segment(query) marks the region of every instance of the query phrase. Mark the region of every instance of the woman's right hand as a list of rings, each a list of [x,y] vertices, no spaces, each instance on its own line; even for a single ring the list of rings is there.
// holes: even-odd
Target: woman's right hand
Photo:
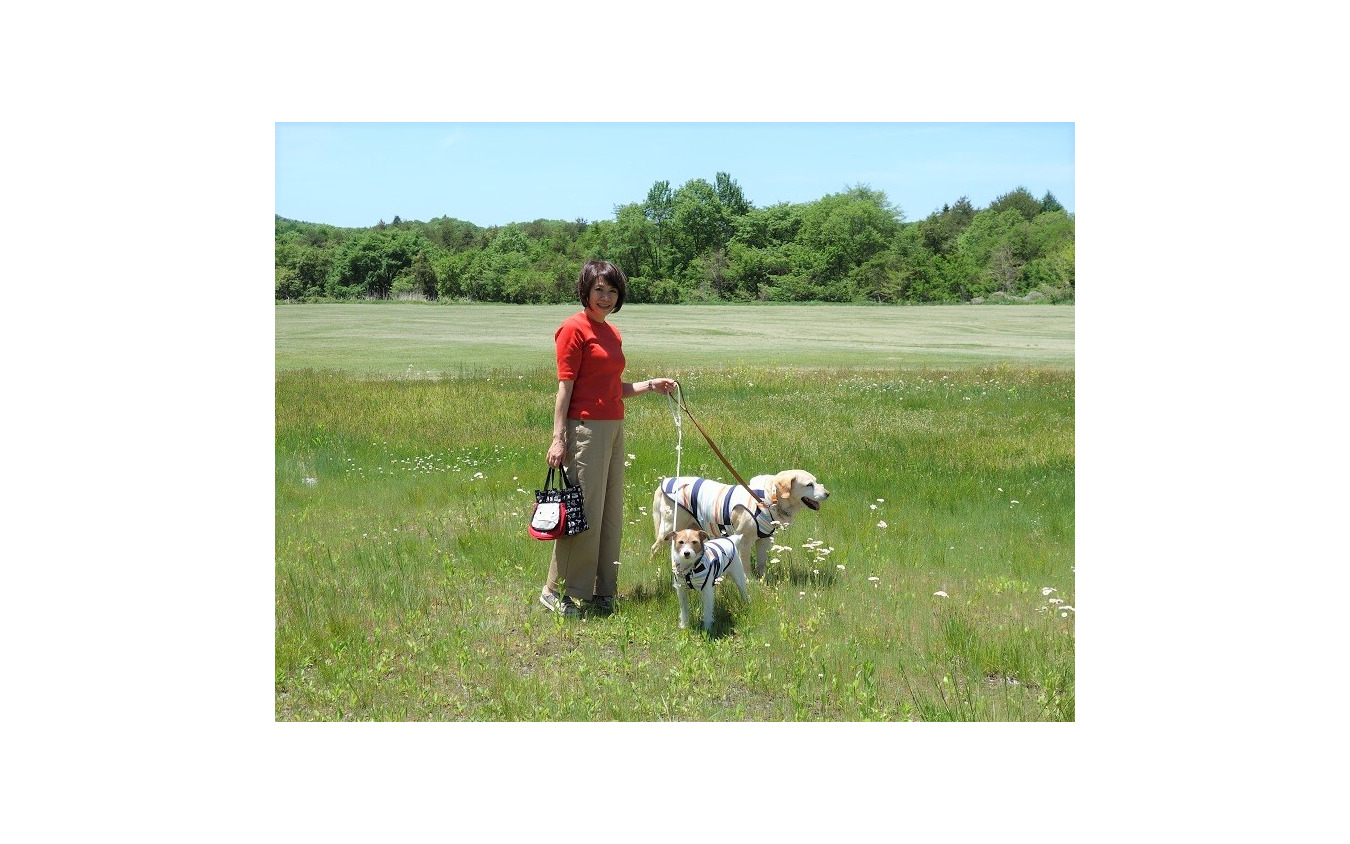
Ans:
[[[565,445],[562,441],[555,440],[551,445],[548,451],[546,460],[549,466],[555,469],[561,468],[566,456],[566,450]]]

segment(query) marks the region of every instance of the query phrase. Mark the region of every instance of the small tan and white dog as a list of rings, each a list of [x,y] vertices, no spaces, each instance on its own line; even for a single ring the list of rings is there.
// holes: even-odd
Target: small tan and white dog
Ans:
[[[711,537],[730,536],[735,539],[741,559],[748,560],[754,549],[754,569],[756,577],[763,578],[774,531],[791,523],[796,513],[803,509],[818,511],[831,493],[811,473],[796,468],[769,475],[759,475],[749,481],[750,488],[766,503],[767,509],[761,507],[745,487],[728,485],[705,478],[683,477],[662,479],[653,495],[652,512],[656,540],[651,549],[655,555],[670,532],[690,527],[698,527]]]
[[[730,574],[744,600],[750,602],[745,572],[734,540],[729,537],[710,539],[706,533],[695,528],[669,532],[664,539],[671,542],[672,584],[678,595],[680,607],[679,628],[684,629],[688,626],[689,594],[693,591],[701,595],[703,628],[706,633],[711,630],[714,606],[714,587],[726,574]]]

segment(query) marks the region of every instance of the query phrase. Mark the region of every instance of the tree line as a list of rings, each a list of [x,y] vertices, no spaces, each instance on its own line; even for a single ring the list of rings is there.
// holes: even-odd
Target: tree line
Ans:
[[[606,258],[621,267],[629,278],[628,302],[666,303],[710,301],[807,301],[909,303],[949,303],[1012,298],[1060,302],[1074,300],[1074,218],[1048,191],[1039,199],[1021,185],[978,210],[963,196],[916,222],[909,222],[883,192],[861,184],[811,202],[754,207],[728,173],[717,173],[713,182],[696,178],[673,190],[668,181],[656,181],[643,201],[615,206],[613,220],[547,220],[488,227],[444,216],[427,222],[394,220],[367,228],[345,228],[275,217],[275,298],[294,301],[406,298],[521,303],[573,302],[579,269],[588,257]]]

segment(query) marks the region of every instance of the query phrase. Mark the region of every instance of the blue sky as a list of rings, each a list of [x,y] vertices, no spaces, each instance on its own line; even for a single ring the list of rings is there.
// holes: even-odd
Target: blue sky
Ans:
[[[913,222],[965,195],[977,208],[1022,185],[1039,198],[1049,191],[1071,212],[1075,207],[1075,124],[1069,123],[277,123],[275,135],[275,213],[290,219],[362,228],[395,218],[426,221],[443,215],[486,226],[545,219],[612,220],[614,206],[643,201],[654,181],[667,180],[673,189],[696,177],[712,182],[719,171],[729,173],[756,208],[783,202],[809,202],[861,182],[881,191]]]

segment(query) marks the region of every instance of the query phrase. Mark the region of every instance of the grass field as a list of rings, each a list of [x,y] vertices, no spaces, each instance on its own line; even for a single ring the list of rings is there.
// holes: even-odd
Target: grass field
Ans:
[[[275,717],[279,720],[808,720],[1072,721],[1074,717],[1074,313],[1072,307],[630,306],[613,318],[625,337],[629,379],[659,374],[680,378],[692,409],[745,476],[795,467],[811,470],[833,491],[829,503],[779,533],[766,580],[752,583],[750,605],[720,586],[713,635],[676,629],[677,603],[664,557],[651,555],[650,489],[674,470],[676,430],[665,398],[651,394],[628,402],[625,536],[617,614],[570,623],[546,613],[536,600],[547,567],[548,547],[527,537],[523,522],[542,478],[555,388],[550,335],[571,308],[379,304],[276,307]],[[684,473],[728,475],[692,427],[685,425]],[[683,326],[699,328],[697,343],[679,337]],[[776,454],[769,466],[751,455]]]
[[[1071,368],[1074,364],[1074,308],[1070,306],[980,306],[878,307],[843,305],[698,305],[680,306],[628,305],[613,319],[623,333],[629,367],[719,367],[724,365],[865,368],[969,367],[1001,364]],[[482,374],[495,370],[552,370],[552,335],[560,321],[578,309],[574,306],[440,305],[421,303],[282,305],[276,307],[276,363],[278,369],[339,369],[359,374],[428,377]],[[696,328],[699,342],[688,340]]]

